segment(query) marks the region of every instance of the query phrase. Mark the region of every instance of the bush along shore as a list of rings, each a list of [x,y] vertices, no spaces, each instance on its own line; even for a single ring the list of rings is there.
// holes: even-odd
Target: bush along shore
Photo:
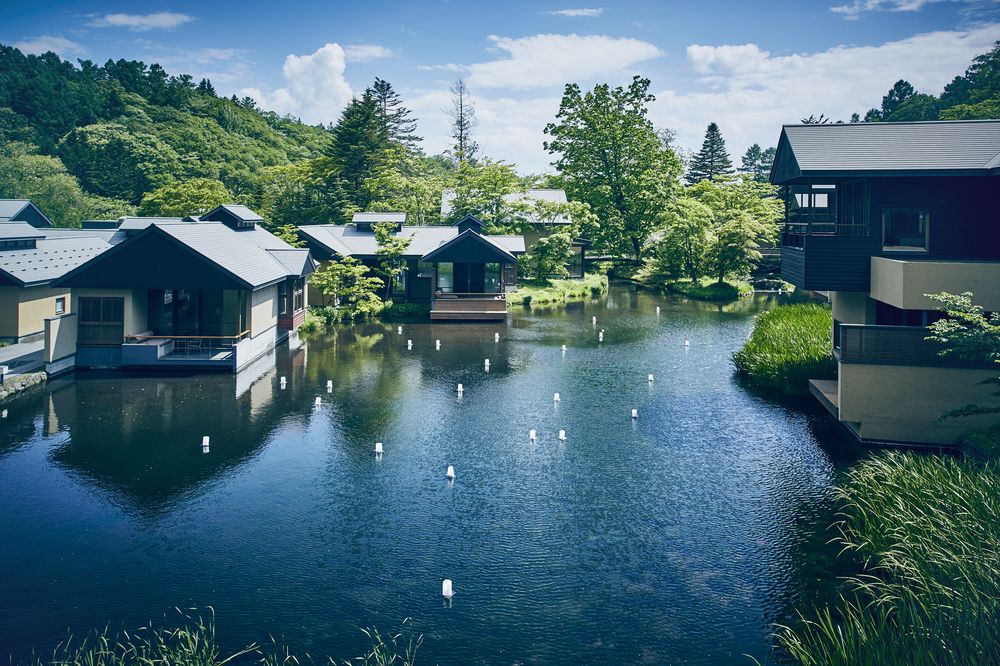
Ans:
[[[782,305],[757,316],[752,333],[744,346],[732,355],[738,374],[752,386],[786,396],[804,396],[808,394],[808,379],[832,379],[836,377],[836,363],[831,350],[832,316],[829,307],[813,304]]]
[[[679,280],[667,283],[666,288],[670,292],[682,295],[690,299],[709,301],[732,301],[743,297],[752,296],[754,292],[753,288],[748,282],[733,279],[720,282],[710,278],[703,278],[697,282],[689,280]]]
[[[516,290],[508,293],[508,301],[513,304],[517,304],[529,307],[557,305],[573,301],[580,301],[598,297],[608,291],[608,276],[601,274],[588,273],[581,279],[522,280]]]
[[[846,579],[837,600],[823,607],[798,611],[798,617],[777,631],[777,644],[795,663],[807,665],[931,666],[977,664],[1000,664],[1000,520],[1000,469],[994,459],[911,453],[883,452],[863,461],[848,472],[838,491],[842,503],[841,520],[833,526],[842,557],[854,557],[858,573]],[[994,428],[992,438],[995,445],[998,432]]]

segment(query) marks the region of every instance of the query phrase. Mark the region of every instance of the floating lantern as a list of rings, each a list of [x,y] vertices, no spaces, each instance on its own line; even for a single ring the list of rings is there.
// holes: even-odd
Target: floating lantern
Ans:
[[[564,343],[561,347],[561,350],[564,354],[567,350],[567,347]]]
[[[316,397],[314,403],[315,407],[319,408],[321,406],[321,402],[322,402],[320,397]]]
[[[601,332],[598,337],[599,342],[603,342],[604,338],[604,334],[605,333]]]
[[[408,350],[412,350],[412,340],[408,339],[407,342],[407,348]]]
[[[485,358],[484,363],[484,367],[486,372],[489,372],[490,368],[490,360]]]
[[[449,480],[453,481],[456,477],[455,471],[453,466],[449,465],[446,472],[446,476]]]
[[[648,374],[647,381],[649,383],[653,383],[654,381],[654,375],[652,374]]]
[[[210,436],[203,436],[202,441],[202,450],[203,454],[209,453],[210,447]]]
[[[440,350],[441,346],[441,342],[438,338],[438,340],[436,340],[436,345],[435,343],[436,350]]]
[[[402,334],[403,330],[402,331],[402,326],[398,326],[397,329],[397,334]]]
[[[8,415],[8,410],[5,409],[0,412],[0,418],[6,419]]]
[[[684,345],[685,347],[689,347],[690,346],[690,342],[687,340],[685,340]]]
[[[442,596],[447,599],[451,599],[454,595],[452,583],[451,579],[444,579],[442,582]]]
[[[499,332],[496,332],[494,336],[494,338],[495,342],[499,342],[500,338],[500,336]]]
[[[380,442],[376,442],[374,450],[376,455],[379,456],[383,454],[383,444]]]
[[[326,388],[328,393],[332,392],[333,388],[333,384],[332,380],[328,380],[326,386]]]
[[[536,430],[532,429],[529,432],[529,440],[532,441],[536,441],[537,437],[537,435]]]
[[[564,441],[567,439],[565,430],[559,430],[558,438],[560,441]]]
[[[597,322],[597,318],[596,316],[592,316],[592,325],[595,325],[595,327]]]
[[[661,310],[660,306],[656,306],[656,314],[659,315]]]
[[[554,392],[554,402],[560,402],[561,400],[560,395],[557,391],[555,394]]]
[[[459,394],[463,393],[464,389],[464,388],[462,383],[458,383],[457,386],[457,391]]]
[[[638,418],[638,410],[636,409],[632,409],[631,412],[631,419],[635,420],[636,419]]]
[[[282,388],[284,388],[287,382],[286,378],[285,376],[281,376],[280,379],[280,384]]]

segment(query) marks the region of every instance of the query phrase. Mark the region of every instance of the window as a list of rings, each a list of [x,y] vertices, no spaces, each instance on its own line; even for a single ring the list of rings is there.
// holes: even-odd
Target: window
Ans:
[[[283,316],[289,314],[289,308],[290,304],[289,299],[289,284],[287,280],[278,284],[278,315]]]
[[[883,211],[883,249],[893,251],[926,251],[928,247],[929,213],[926,209],[888,209]]]
[[[66,297],[57,297],[55,300],[55,315],[63,315],[66,311]]]
[[[836,185],[830,184],[789,185],[785,190],[786,230],[798,234],[836,234]]]
[[[0,241],[0,250],[9,250],[32,249],[36,248],[36,239],[16,239],[14,240],[8,240]]]
[[[88,297],[81,297],[78,304],[79,312],[78,340],[80,344],[101,345],[117,345],[123,342],[124,298]]]
[[[438,277],[437,290],[444,292],[452,292],[454,289],[454,264],[449,262],[437,263],[437,273]]]
[[[400,263],[401,269],[393,281],[393,295],[398,296],[406,296],[406,286],[408,270],[407,271],[405,263]]]
[[[425,278],[429,278],[433,277],[433,272],[434,264],[430,262],[424,262],[420,261],[422,262],[418,262],[418,270],[417,277]]]
[[[304,299],[305,279],[303,278],[293,280],[292,285],[292,297],[294,312],[298,312],[304,309],[305,305]]]
[[[500,285],[501,267],[500,263],[487,263],[485,266],[484,293],[501,293]]]

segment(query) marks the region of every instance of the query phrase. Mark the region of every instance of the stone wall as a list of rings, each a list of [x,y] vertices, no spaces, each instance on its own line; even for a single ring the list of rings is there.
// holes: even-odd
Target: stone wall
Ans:
[[[37,385],[43,384],[47,378],[46,372],[35,372],[6,378],[2,386],[0,386],[0,402],[4,402],[7,399],[25,390]]]

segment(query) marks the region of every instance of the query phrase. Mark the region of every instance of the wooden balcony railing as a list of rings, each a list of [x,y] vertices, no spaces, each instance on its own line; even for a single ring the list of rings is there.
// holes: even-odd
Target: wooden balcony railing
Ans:
[[[965,359],[952,354],[941,356],[942,345],[926,339],[931,331],[926,327],[838,324],[838,331],[835,335],[835,349],[842,363],[931,367],[976,368],[996,368],[997,364],[987,359]]]

